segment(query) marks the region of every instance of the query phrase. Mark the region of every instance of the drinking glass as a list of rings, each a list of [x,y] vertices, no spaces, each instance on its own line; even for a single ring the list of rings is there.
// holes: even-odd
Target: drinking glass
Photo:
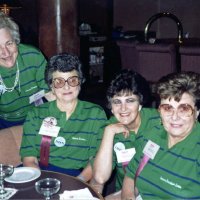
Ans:
[[[48,200],[50,199],[52,195],[57,193],[59,191],[60,187],[60,181],[58,179],[52,178],[45,178],[40,180],[35,183],[35,188],[38,193],[44,195],[45,199]]]
[[[4,180],[5,178],[10,176],[12,175],[14,171],[14,167],[11,165],[0,164],[0,197],[1,197],[6,193],[7,193],[6,189],[4,187]]]

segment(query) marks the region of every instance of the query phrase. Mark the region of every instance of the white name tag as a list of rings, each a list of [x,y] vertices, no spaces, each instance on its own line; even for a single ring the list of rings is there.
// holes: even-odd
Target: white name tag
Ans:
[[[50,126],[52,125],[47,126],[43,123],[41,127],[40,126],[39,134],[48,136],[53,137],[57,137],[60,129],[60,127],[56,126]]]
[[[126,149],[125,148],[125,145],[123,143],[119,142],[117,142],[114,146],[114,151],[116,152],[122,150]]]
[[[143,200],[140,194],[136,197],[136,200]]]
[[[143,153],[149,157],[149,158],[154,159],[154,158],[158,151],[160,147],[160,146],[150,140],[149,139],[143,150]]]
[[[42,98],[42,96],[43,98],[45,94],[44,90],[42,90],[38,92],[29,97],[29,102],[30,104]]]
[[[128,148],[130,149],[119,150],[121,151],[116,151],[116,154],[118,163],[121,163],[128,162],[132,159],[135,154],[136,153],[135,148]]]

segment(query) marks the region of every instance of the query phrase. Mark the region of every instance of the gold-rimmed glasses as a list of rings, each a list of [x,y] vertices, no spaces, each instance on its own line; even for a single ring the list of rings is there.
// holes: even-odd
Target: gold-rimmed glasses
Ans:
[[[181,117],[188,117],[192,116],[194,112],[194,108],[191,105],[187,104],[180,104],[177,109],[175,109],[172,105],[168,104],[162,104],[159,106],[159,110],[162,115],[165,116],[169,117],[173,115],[175,111],[176,111],[178,116]]]
[[[67,82],[68,85],[72,87],[76,87],[76,86],[80,85],[81,81],[79,77],[77,76],[73,76],[69,77],[66,81],[65,79],[61,77],[55,78],[53,80],[53,86],[56,88],[61,88],[65,86],[66,82]]]

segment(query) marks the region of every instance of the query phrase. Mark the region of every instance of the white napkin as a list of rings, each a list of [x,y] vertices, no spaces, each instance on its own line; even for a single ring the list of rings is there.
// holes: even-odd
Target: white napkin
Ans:
[[[0,195],[1,199],[7,200],[11,198],[18,190],[13,188],[4,188],[6,191],[6,193],[1,195],[1,197]]]
[[[67,191],[67,190],[63,192],[65,193],[60,194],[60,200],[72,200],[70,199],[75,200],[100,200],[97,198],[93,197],[91,193],[88,188],[83,189],[75,190]]]

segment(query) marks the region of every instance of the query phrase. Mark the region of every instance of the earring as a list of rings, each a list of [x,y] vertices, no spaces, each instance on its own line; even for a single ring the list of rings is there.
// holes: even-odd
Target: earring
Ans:
[[[160,125],[163,126],[162,119],[158,120],[160,121]]]

